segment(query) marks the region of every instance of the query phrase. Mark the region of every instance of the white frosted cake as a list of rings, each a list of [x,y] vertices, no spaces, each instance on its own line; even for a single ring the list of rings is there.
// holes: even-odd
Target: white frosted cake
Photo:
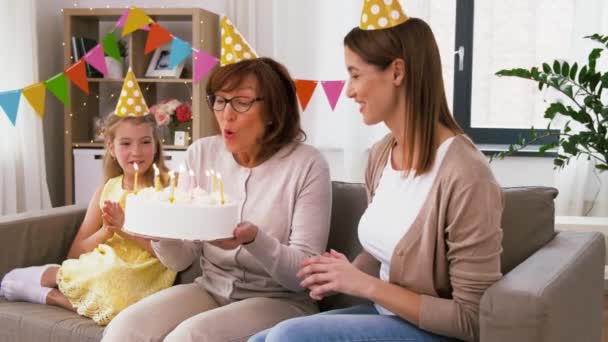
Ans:
[[[213,240],[233,237],[233,232],[238,222],[238,204],[226,197],[224,204],[220,204],[220,197],[218,192],[210,194],[199,188],[192,191],[186,192],[176,189],[173,203],[170,202],[170,188],[160,191],[156,191],[151,187],[142,190],[135,194],[128,195],[126,199],[124,228],[127,233],[131,233],[152,238],[157,238],[189,240]]]

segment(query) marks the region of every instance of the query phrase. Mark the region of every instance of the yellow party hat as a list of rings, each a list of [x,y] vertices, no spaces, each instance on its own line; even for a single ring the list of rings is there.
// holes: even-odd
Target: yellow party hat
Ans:
[[[406,21],[408,17],[403,10],[398,0],[365,0],[359,24],[360,29],[365,30],[385,29],[396,26]]]
[[[222,16],[221,23],[221,58],[220,62],[221,66],[239,62],[240,60],[253,59],[258,57],[255,52],[232,23],[226,16]]]
[[[125,78],[121,92],[115,111],[115,115],[122,117],[127,116],[143,116],[149,114],[149,110],[135,76],[131,68],[130,67]]]

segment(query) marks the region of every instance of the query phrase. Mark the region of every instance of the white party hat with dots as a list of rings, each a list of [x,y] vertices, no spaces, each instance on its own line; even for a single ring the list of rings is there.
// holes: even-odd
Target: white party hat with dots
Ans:
[[[396,26],[408,20],[409,19],[403,10],[398,0],[365,0],[359,24],[360,29],[365,30],[385,29]]]
[[[221,21],[221,57],[220,64],[223,66],[244,60],[257,58],[257,55],[238,30],[226,16],[222,16]]]
[[[126,76],[123,85],[115,111],[115,115],[120,117],[129,116],[143,116],[149,114],[150,112],[144,98],[135,76],[131,68],[129,68]]]

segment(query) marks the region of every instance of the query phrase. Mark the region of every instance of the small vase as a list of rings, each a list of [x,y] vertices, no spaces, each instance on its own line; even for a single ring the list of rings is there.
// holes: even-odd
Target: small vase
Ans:
[[[107,67],[107,73],[106,78],[122,78],[124,75],[124,70],[123,63],[122,61],[118,61],[112,57],[106,55],[105,60]]]
[[[171,128],[167,125],[163,125],[158,127],[160,138],[163,145],[172,145],[173,143],[173,133]]]

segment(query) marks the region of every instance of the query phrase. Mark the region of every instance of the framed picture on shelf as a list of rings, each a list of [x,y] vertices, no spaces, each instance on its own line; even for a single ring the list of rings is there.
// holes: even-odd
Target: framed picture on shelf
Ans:
[[[169,64],[171,51],[171,44],[165,44],[155,50],[153,55],[148,66],[145,76],[148,77],[162,77],[179,78],[182,72],[185,63],[185,59],[174,68],[169,68]]]

